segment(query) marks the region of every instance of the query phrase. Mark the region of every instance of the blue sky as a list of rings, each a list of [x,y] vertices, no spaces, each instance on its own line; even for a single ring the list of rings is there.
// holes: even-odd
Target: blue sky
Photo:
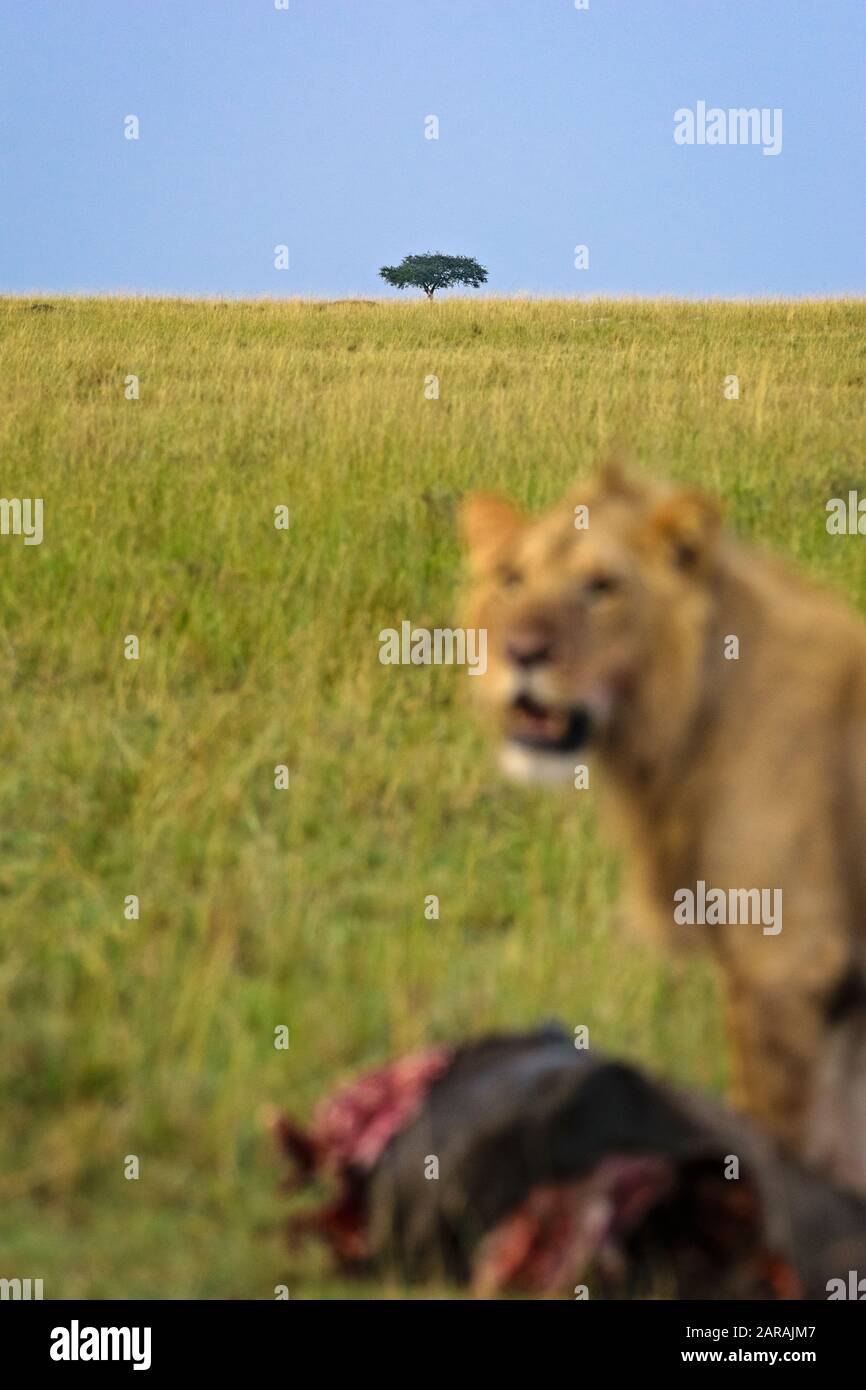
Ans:
[[[290,0],[287,12],[265,0],[4,0],[0,4],[0,291],[134,291],[241,296],[394,295],[376,275],[379,266],[428,249],[475,256],[489,267],[493,293],[579,294],[794,295],[863,292],[866,234],[866,3],[862,0],[591,0],[588,12],[568,0]],[[770,158],[757,146],[677,146],[673,112],[703,100],[710,106],[783,109],[783,151]],[[124,139],[124,118],[133,113],[141,122],[138,141]],[[289,270],[274,269],[274,246],[289,246]],[[574,269],[574,246],[589,246],[589,270]],[[428,115],[439,117],[439,140],[423,137]]]

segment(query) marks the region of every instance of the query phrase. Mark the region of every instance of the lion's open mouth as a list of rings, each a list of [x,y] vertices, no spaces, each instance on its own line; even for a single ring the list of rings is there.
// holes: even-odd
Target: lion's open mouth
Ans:
[[[516,699],[509,711],[506,734],[510,741],[537,751],[555,753],[568,753],[579,749],[588,739],[591,729],[591,718],[587,709],[583,705],[561,710],[545,705],[523,693]]]

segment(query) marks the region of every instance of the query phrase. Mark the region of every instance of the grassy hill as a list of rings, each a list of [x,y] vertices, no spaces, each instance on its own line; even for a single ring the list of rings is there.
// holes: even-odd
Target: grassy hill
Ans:
[[[725,1062],[716,994],[707,962],[656,960],[615,920],[616,861],[595,835],[591,793],[542,794],[502,784],[468,707],[465,671],[379,665],[380,628],[453,623],[460,566],[452,510],[465,490],[492,487],[532,506],[550,502],[614,440],[629,446],[638,467],[718,491],[738,532],[777,547],[866,606],[865,539],[826,535],[825,502],[866,484],[866,301],[784,303],[474,300],[434,303],[0,299],[0,452],[3,496],[44,498],[44,543],[0,535],[0,1088],[5,1096],[0,1182],[0,1275],[44,1278],[46,1298],[269,1298],[285,1282],[293,1299],[346,1293],[316,1249],[288,1250],[280,1228],[289,1206],[259,1112],[270,1101],[305,1115],[320,1092],[356,1068],[430,1041],[551,1018],[589,1026],[592,1043],[709,1090],[724,1087]],[[290,507],[289,531],[274,529],[274,507]],[[439,895],[440,920],[425,920],[426,895]],[[274,789],[275,765],[290,768],[289,790]],[[138,1181],[123,1177],[128,1154],[141,1161]],[[274,1049],[277,1026],[289,1026],[290,1049]],[[740,400],[722,395],[729,375],[739,376]],[[123,657],[128,634],[140,640],[139,660]],[[130,894],[141,899],[138,921],[123,915]],[[425,378],[437,376],[439,399],[425,398]],[[366,1283],[347,1291],[367,1298],[383,1291]]]

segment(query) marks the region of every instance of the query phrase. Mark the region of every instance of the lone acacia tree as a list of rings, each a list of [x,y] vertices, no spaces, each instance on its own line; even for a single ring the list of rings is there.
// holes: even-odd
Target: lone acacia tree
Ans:
[[[486,282],[488,271],[473,258],[462,256],[450,256],[439,253],[427,253],[423,255],[407,255],[399,265],[380,267],[379,274],[388,283],[396,288],[415,287],[422,288],[430,301],[436,290],[449,288],[461,284],[476,288]]]

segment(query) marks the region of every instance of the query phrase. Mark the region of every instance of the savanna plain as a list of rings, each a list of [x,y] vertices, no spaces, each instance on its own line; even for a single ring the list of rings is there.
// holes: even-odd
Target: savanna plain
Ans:
[[[403,1296],[397,1284],[336,1278],[320,1248],[286,1243],[284,1221],[296,1207],[261,1117],[268,1103],[306,1117],[318,1096],[357,1069],[429,1043],[552,1019],[589,1028],[591,1045],[708,1092],[722,1093],[727,1074],[719,1005],[707,961],[659,959],[634,940],[614,908],[619,865],[596,831],[593,790],[531,791],[502,782],[471,704],[466,670],[380,665],[379,630],[459,622],[460,560],[454,509],[468,490],[501,490],[529,508],[551,503],[615,443],[628,449],[638,471],[699,484],[722,498],[730,526],[866,607],[865,539],[827,535],[826,501],[866,487],[866,301],[740,302],[491,299],[400,302],[205,301],[36,297],[0,299],[0,450],[3,497],[44,498],[43,544],[0,535],[0,996],[3,1127],[0,1173],[0,1276],[43,1277],[45,1298],[271,1298],[282,1283],[294,1298]],[[126,636],[139,637],[139,660],[124,658]],[[289,767],[289,789],[274,788],[278,764]],[[124,1177],[128,1155],[139,1157],[139,1179]],[[274,527],[277,507],[289,507],[289,529]],[[436,894],[439,920],[425,918],[425,899]],[[279,1025],[289,1028],[289,1049],[273,1046]],[[739,400],[723,394],[729,376],[739,377]],[[137,920],[124,914],[130,894],[141,901]]]

